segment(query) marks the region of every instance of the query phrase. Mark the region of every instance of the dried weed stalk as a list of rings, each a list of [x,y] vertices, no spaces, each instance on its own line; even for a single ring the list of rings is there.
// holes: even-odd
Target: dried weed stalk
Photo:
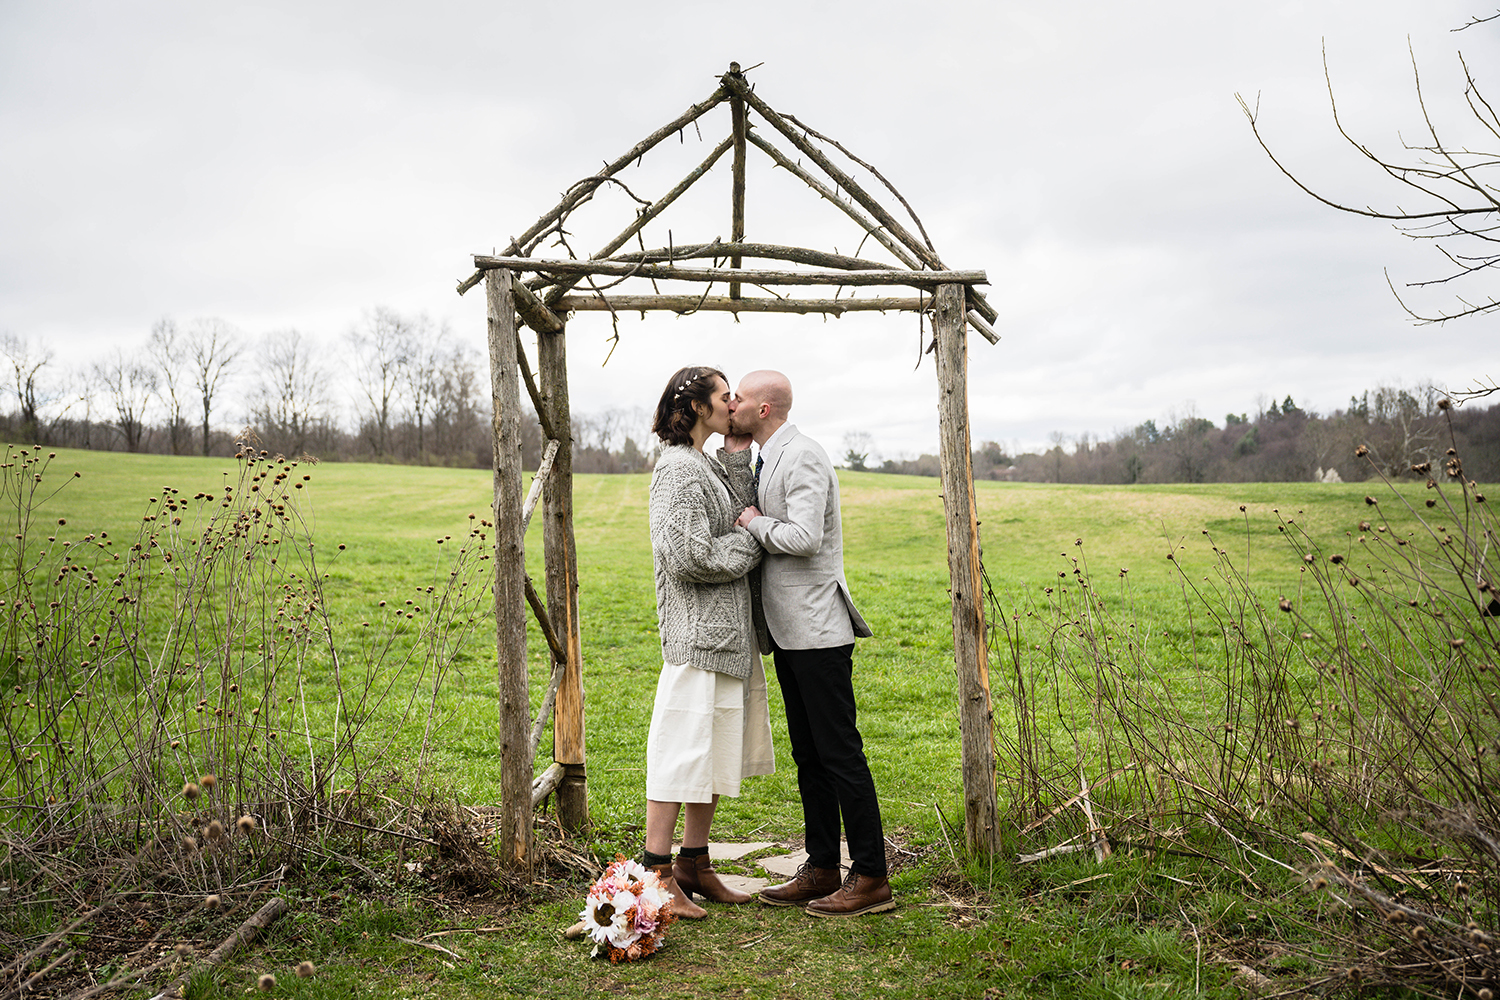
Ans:
[[[1392,482],[1351,511],[1348,531],[1334,540],[1314,536],[1287,513],[1277,512],[1276,529],[1302,570],[1294,593],[1266,593],[1249,571],[1254,549],[1237,556],[1208,536],[1217,571],[1206,580],[1182,569],[1174,541],[1165,557],[1177,563],[1187,634],[1152,634],[1123,569],[1107,593],[1090,574],[1081,538],[1039,607],[997,618],[993,645],[1013,676],[1018,730],[1000,735],[1026,832],[1072,833],[1068,846],[1101,836],[1116,843],[1214,857],[1243,877],[1248,893],[1263,891],[1246,869],[1264,862],[1303,874],[1321,908],[1300,921],[1305,943],[1283,946],[1325,973],[1297,988],[1326,993],[1390,983],[1432,995],[1483,995],[1500,987],[1494,935],[1500,924],[1500,656],[1500,604],[1492,587],[1495,520],[1478,484],[1464,476],[1461,457],[1451,448],[1439,458],[1411,467],[1427,495],[1413,502]]]

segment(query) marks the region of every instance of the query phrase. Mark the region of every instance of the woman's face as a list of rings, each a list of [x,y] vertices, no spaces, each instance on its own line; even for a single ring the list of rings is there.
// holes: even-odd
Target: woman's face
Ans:
[[[727,434],[729,430],[730,406],[731,395],[729,387],[723,378],[715,376],[715,388],[709,402],[712,408],[706,412],[705,404],[698,403],[694,404],[698,417],[698,426],[707,430],[709,434]]]

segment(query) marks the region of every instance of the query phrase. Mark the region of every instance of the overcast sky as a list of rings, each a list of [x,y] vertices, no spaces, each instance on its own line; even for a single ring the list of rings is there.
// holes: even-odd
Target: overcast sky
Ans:
[[[477,348],[484,342],[483,291],[454,294],[474,254],[502,247],[556,202],[561,191],[710,93],[731,59],[749,67],[758,95],[879,166],[910,200],[949,267],[987,270],[1002,343],[971,342],[972,438],[1046,447],[1052,432],[1099,435],[1193,411],[1216,421],[1286,395],[1325,413],[1379,382],[1462,384],[1499,375],[1492,319],[1415,328],[1386,287],[1444,273],[1434,249],[1405,240],[1384,223],[1337,214],[1297,191],[1256,146],[1234,94],[1259,102],[1262,131],[1281,157],[1312,184],[1350,202],[1394,206],[1403,196],[1338,137],[1328,113],[1323,48],[1349,132],[1380,151],[1422,136],[1408,47],[1416,54],[1429,111],[1457,142],[1476,137],[1462,104],[1461,50],[1480,83],[1500,99],[1499,24],[1451,31],[1488,9],[1464,1],[1111,2],[787,3],[247,3],[2,2],[0,10],[0,329],[46,342],[70,365],[115,345],[139,347],[156,319],[220,316],[253,335],[293,327],[331,347],[373,305],[427,313]],[[846,432],[867,431],[884,457],[936,450],[935,380],[929,359],[918,369],[915,317],[621,317],[621,344],[605,368],[608,314],[579,314],[568,333],[574,411],[653,405],[671,370],[687,362],[786,370],[798,393],[793,419],[837,452]],[[747,238],[854,252],[860,237],[839,214],[751,158]],[[625,177],[645,198],[660,195],[730,130],[726,105]],[[729,238],[728,158],[668,221],[674,244]],[[600,220],[579,223],[581,254],[629,221],[628,201],[599,199]],[[1451,290],[1415,296],[1428,309],[1451,304]]]

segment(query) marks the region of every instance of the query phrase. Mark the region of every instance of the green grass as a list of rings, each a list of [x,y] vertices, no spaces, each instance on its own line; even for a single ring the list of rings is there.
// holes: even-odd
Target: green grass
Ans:
[[[662,957],[632,967],[585,961],[586,946],[558,939],[580,902],[565,891],[517,909],[473,909],[472,901],[431,901],[412,883],[380,886],[377,901],[301,899],[261,951],[234,968],[194,978],[190,996],[240,994],[261,970],[276,971],[279,993],[306,997],[438,993],[457,996],[724,993],[737,996],[981,996],[990,988],[1024,996],[1158,996],[1226,989],[1227,970],[1195,949],[1191,933],[1230,935],[1245,927],[1243,896],[1219,868],[1123,856],[1105,871],[1079,856],[1019,869],[1006,861],[968,873],[983,889],[978,899],[961,886],[945,820],[962,824],[962,795],[943,514],[936,480],[842,472],[846,567],[853,595],[876,633],[856,650],[856,685],[862,729],[889,834],[911,848],[915,861],[894,880],[903,906],[894,916],[841,923],[762,907],[720,908],[702,925],[678,924]],[[976,483],[986,570],[1004,613],[1056,610],[1081,558],[1114,612],[1160,640],[1163,662],[1187,671],[1193,642],[1222,639],[1221,627],[1186,616],[1185,588],[1217,585],[1220,547],[1261,598],[1301,593],[1306,577],[1300,549],[1285,541],[1286,522],[1337,548],[1370,516],[1363,485],[1283,484],[1103,487]],[[644,742],[659,661],[647,519],[648,475],[578,477],[575,484],[593,848],[601,857],[639,853],[644,815]],[[296,501],[313,537],[340,656],[355,664],[386,639],[399,648],[411,637],[391,625],[390,608],[443,585],[474,517],[489,517],[491,480],[485,471],[329,463],[297,468],[311,477]],[[102,530],[124,545],[170,486],[187,496],[235,482],[240,470],[232,461],[59,451],[47,479],[63,483],[37,517],[73,538]],[[467,804],[499,802],[493,639],[482,621],[455,656],[437,698],[438,739],[429,759],[428,785]],[[770,688],[779,772],[747,783],[741,798],[721,802],[715,838],[796,840],[802,831],[796,786],[774,676]],[[1034,620],[1025,620],[1024,668],[1034,680],[1055,668],[1055,651]],[[997,731],[1014,731],[1006,663],[993,662]],[[397,757],[411,764],[422,741],[421,719],[410,719],[393,733]],[[474,926],[502,929],[428,938],[464,956],[458,959],[394,939]],[[529,644],[534,702],[546,680],[544,644],[533,626]],[[407,695],[398,680],[371,730],[394,726]],[[313,699],[328,686],[326,656],[312,655],[307,666]],[[540,531],[528,536],[529,571],[540,577]],[[298,981],[290,968],[305,958],[319,965],[318,976]],[[333,725],[327,704],[313,710],[314,727]],[[1011,845],[1020,821],[1002,801]],[[1419,506],[1421,485],[1399,492]],[[1392,524],[1404,531],[1412,519],[1395,511]],[[1395,493],[1381,493],[1382,509],[1396,508]],[[1203,684],[1168,672],[1166,683]]]
[[[856,653],[856,683],[866,744],[889,825],[931,842],[941,835],[934,803],[952,814],[959,799],[958,750],[945,542],[939,485],[935,480],[864,473],[842,473],[847,573],[855,597],[876,633]],[[1043,589],[1071,567],[1079,537],[1095,572],[1129,568],[1132,601],[1168,630],[1183,630],[1179,577],[1165,553],[1185,543],[1179,564],[1198,578],[1209,574],[1213,560],[1200,532],[1212,523],[1273,542],[1276,507],[1317,533],[1334,533],[1357,516],[1364,487],[1282,484],[1127,488],[977,483],[986,569],[1003,608],[1044,604]],[[592,811],[605,827],[640,822],[645,789],[641,752],[659,662],[647,522],[648,475],[579,476],[575,494]],[[339,622],[379,621],[381,600],[398,605],[428,586],[442,586],[449,565],[440,538],[463,538],[471,515],[488,516],[491,482],[486,472],[384,465],[328,464],[298,469],[312,476],[300,504],[318,546],[332,617]],[[48,503],[47,512],[67,519],[69,530],[106,530],[116,539],[131,535],[163,485],[187,493],[220,488],[238,472],[231,461],[62,451],[51,469],[82,474]],[[498,802],[493,661],[489,636],[482,626],[465,646],[443,688],[436,778],[466,802]],[[750,783],[741,799],[722,803],[717,834],[796,836],[799,822],[789,748],[777,730],[778,775]],[[1259,546],[1251,570],[1270,595],[1296,586],[1299,565],[1294,552],[1276,544]],[[547,664],[539,634],[532,632],[533,695],[539,699]],[[528,540],[530,572],[540,576],[540,531],[535,525]],[[779,718],[779,694],[772,678],[773,718]],[[638,846],[623,840],[614,847],[629,852]]]

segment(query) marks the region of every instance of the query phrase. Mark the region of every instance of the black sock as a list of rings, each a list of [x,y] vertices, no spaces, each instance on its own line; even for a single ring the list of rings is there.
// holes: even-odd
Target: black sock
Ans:
[[[643,853],[643,865],[648,868],[652,868],[671,863],[672,857],[670,854],[664,855],[655,854],[646,849]]]
[[[679,856],[691,859],[709,854],[709,849],[706,845],[702,847],[694,848],[683,847],[679,852]]]

